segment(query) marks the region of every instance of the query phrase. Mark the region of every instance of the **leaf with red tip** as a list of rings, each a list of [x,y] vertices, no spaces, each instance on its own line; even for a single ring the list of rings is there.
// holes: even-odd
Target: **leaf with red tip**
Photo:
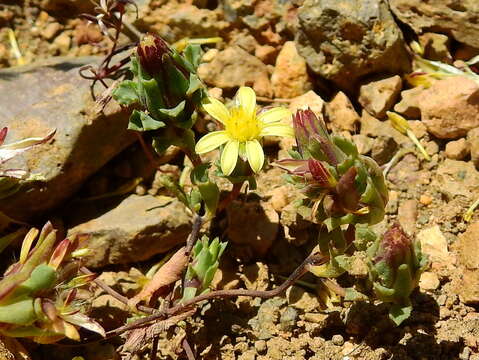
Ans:
[[[58,268],[64,259],[68,251],[71,244],[70,239],[66,238],[59,243],[55,249],[49,261],[49,266],[53,267],[54,269],[58,269]]]
[[[0,130],[0,146],[2,145],[5,139],[8,132],[8,128],[6,127],[5,127]]]

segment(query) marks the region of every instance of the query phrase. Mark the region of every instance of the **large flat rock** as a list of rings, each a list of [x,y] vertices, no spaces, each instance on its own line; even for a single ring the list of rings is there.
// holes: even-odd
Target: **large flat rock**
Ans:
[[[121,110],[117,104],[110,102],[104,110],[99,112],[91,95],[90,88],[91,82],[80,77],[79,68],[86,64],[97,62],[99,58],[87,57],[83,58],[54,58],[39,64],[0,70],[0,126],[7,126],[9,130],[5,144],[24,138],[43,136],[56,128],[55,138],[48,143],[37,146],[6,164],[9,168],[15,167],[28,170],[43,177],[42,181],[26,182],[19,192],[0,202],[0,211],[16,219],[24,220],[43,213],[58,206],[72,195],[90,175],[94,173],[113,157],[134,141],[135,137],[127,129],[128,113]]]

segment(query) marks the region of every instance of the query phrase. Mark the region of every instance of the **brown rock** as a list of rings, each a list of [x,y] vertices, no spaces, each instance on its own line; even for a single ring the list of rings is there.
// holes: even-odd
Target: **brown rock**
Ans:
[[[451,141],[446,144],[445,153],[448,158],[455,160],[462,160],[468,155],[469,151],[468,143],[465,138],[461,138],[461,139],[453,141]]]
[[[395,104],[402,86],[402,81],[400,75],[395,75],[395,76],[380,80],[370,82],[360,87],[359,103],[372,115],[381,119],[385,117],[387,111]]]
[[[301,287],[292,285],[286,292],[286,297],[289,303],[292,307],[296,308],[305,312],[305,313],[314,311],[320,309],[320,304],[317,296],[307,291]]]
[[[475,222],[470,224],[467,229],[464,233],[460,235],[457,244],[459,255],[459,261],[466,269],[479,271],[479,222]]]
[[[298,212],[296,204],[294,202],[290,202],[283,210],[281,213],[280,222],[283,227],[284,232],[284,236],[287,242],[295,246],[299,246],[303,245],[310,240],[311,236],[311,223],[303,218]]]
[[[58,22],[54,22],[46,25],[44,29],[42,30],[40,34],[44,39],[49,40],[53,39],[55,36],[56,35],[61,31],[62,27]]]
[[[421,244],[421,249],[423,253],[427,255],[432,262],[449,262],[449,253],[448,248],[447,241],[445,237],[441,231],[438,225],[435,226],[423,229],[417,235],[417,239]]]
[[[259,45],[261,46],[257,46],[255,50],[254,55],[264,63],[267,64],[274,64],[276,57],[278,52],[276,48],[270,45]]]
[[[289,108],[293,113],[300,109],[305,109],[309,107],[318,117],[323,118],[324,100],[317,94],[312,90],[311,90],[306,93],[302,95],[292,99],[290,103]]]
[[[409,125],[411,129],[415,136],[419,139],[423,138],[427,133],[427,129],[425,125],[421,121],[417,120],[408,120]]]
[[[468,142],[471,154],[471,160],[479,170],[479,127],[474,129],[473,129],[468,132],[467,137]]]
[[[376,137],[380,136],[391,137],[394,139],[396,143],[400,145],[405,143],[409,143],[410,141],[408,137],[402,134],[390,125],[389,121],[381,121],[370,115],[367,111],[363,110],[360,121],[361,123],[361,128],[360,133],[367,136]]]
[[[422,117],[422,120],[430,133],[439,138],[448,139],[453,139],[466,135],[469,130],[479,126],[479,85],[466,77],[452,77],[434,82],[432,86],[421,93],[418,99]]]
[[[244,85],[251,86],[259,96],[264,96],[271,97],[273,92],[269,78],[269,73],[266,65],[254,56],[237,46],[233,46],[219,52],[211,62],[199,65],[198,74],[203,81],[210,85],[226,89],[233,89]]]
[[[372,148],[371,152],[371,156],[379,165],[383,165],[390,161],[398,149],[398,145],[394,138],[390,136],[381,135],[374,139]]]
[[[424,50],[424,57],[430,60],[434,60],[438,61],[447,62],[452,59],[449,49],[450,41],[449,37],[443,34],[433,33],[426,33],[419,36],[419,41],[422,46]]]
[[[227,217],[228,221],[227,236],[232,243],[252,249],[257,256],[264,256],[271,247],[276,239],[279,231],[279,214],[272,208],[271,204],[264,202],[250,202],[234,201],[229,206],[227,210]]]
[[[414,234],[416,230],[417,208],[417,201],[414,199],[410,199],[400,203],[398,210],[398,215],[397,219],[405,231],[410,235]]]
[[[293,98],[301,95],[312,89],[313,86],[309,77],[305,60],[299,55],[293,41],[287,41],[283,46],[276,60],[276,65],[271,80],[275,97],[283,98]]]
[[[228,26],[227,22],[222,20],[222,16],[219,11],[198,8],[190,3],[173,1],[164,1],[162,6],[157,6],[153,7],[144,5],[149,3],[146,1],[137,2],[140,9],[140,15],[137,19],[133,19],[135,25],[139,27],[142,31],[147,31],[156,33],[171,42],[177,41],[186,37],[193,38],[204,38],[220,36],[221,31]],[[143,7],[146,11],[141,11]]]
[[[462,280],[457,288],[458,293],[462,301],[466,304],[479,304],[479,270],[473,270],[475,271],[468,270],[464,270],[462,276]]]
[[[326,113],[327,117],[332,124],[334,128],[341,130],[353,131],[356,130],[356,127],[360,120],[359,116],[348,97],[344,93],[340,91],[334,97],[330,102],[326,104]]]
[[[362,134],[357,134],[352,136],[352,139],[355,144],[357,148],[359,153],[362,155],[368,154],[372,149],[373,143],[374,140],[371,138]]]
[[[146,260],[156,254],[164,252],[185,241],[191,229],[191,220],[183,204],[175,199],[159,199],[150,195],[142,196],[130,195],[114,208],[88,221],[83,222],[75,226],[68,232],[68,236],[75,234],[85,234],[89,236],[87,246],[92,250],[92,254],[87,260],[87,266],[96,268],[111,264],[122,264]],[[92,214],[92,209],[86,208],[81,211],[77,210],[70,222],[77,223],[85,218],[85,214]]]
[[[267,265],[260,262],[256,262],[256,263],[249,265],[244,268],[243,273],[240,277],[244,281],[245,285],[248,290],[267,290],[269,283],[269,270]]]
[[[421,33],[430,30],[450,34],[459,42],[475,47],[479,47],[479,8],[475,0],[465,0],[461,1],[451,0],[431,0],[427,1],[409,0],[390,0],[389,2],[392,12],[403,22],[407,24],[417,33]]]
[[[459,196],[463,196],[467,198],[471,201],[475,200],[475,193],[479,187],[479,171],[476,170],[472,162],[459,161],[447,159],[441,164],[440,164],[435,173],[431,185],[441,190],[441,192],[448,194],[449,197]]]
[[[430,272],[423,272],[425,273],[421,274],[419,285],[420,289],[425,290],[433,290],[437,289],[440,285],[440,282],[438,277],[436,273]]]
[[[418,96],[423,92],[424,88],[421,86],[415,87],[411,89],[405,90],[401,92],[401,97],[402,97],[401,101],[394,106],[394,111],[398,112],[408,118],[420,118],[421,114],[419,107]]]

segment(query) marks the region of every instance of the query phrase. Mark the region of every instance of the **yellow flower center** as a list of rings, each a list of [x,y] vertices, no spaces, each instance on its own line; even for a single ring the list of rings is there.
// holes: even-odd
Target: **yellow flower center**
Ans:
[[[257,119],[256,115],[251,116],[251,115],[246,113],[242,107],[235,107],[230,110],[230,116],[225,123],[225,131],[229,137],[240,142],[257,139],[262,129],[262,123]]]

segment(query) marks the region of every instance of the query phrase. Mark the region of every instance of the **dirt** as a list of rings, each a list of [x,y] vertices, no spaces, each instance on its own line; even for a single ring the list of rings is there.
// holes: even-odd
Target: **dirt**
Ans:
[[[413,315],[398,328],[388,318],[386,306],[365,302],[349,302],[333,297],[326,300],[320,281],[311,275],[306,276],[284,295],[267,300],[244,298],[211,301],[203,305],[191,319],[162,333],[158,354],[159,359],[174,359],[183,357],[181,344],[186,334],[199,359],[308,359],[369,360],[444,359],[479,360],[479,301],[465,301],[460,286],[476,286],[477,282],[464,282],[458,239],[473,223],[479,221],[478,211],[469,223],[463,220],[463,215],[474,200],[479,197],[479,173],[467,154],[462,161],[447,159],[445,141],[426,133],[421,140],[433,159],[429,163],[416,154],[406,154],[387,174],[390,197],[386,219],[375,227],[380,234],[397,219],[410,232],[427,236],[427,230],[436,226],[446,240],[445,244],[436,244],[437,236],[433,238],[432,263],[424,282],[412,297],[414,308]],[[229,231],[232,240],[220,267],[220,279],[214,283],[223,288],[271,289],[280,284],[316,245],[315,228],[286,217],[289,204],[294,201],[294,196],[283,198],[273,189],[292,190],[284,186],[279,170],[272,167],[258,179],[258,191],[240,197],[235,205],[248,201],[252,222],[259,219],[267,224],[258,223],[266,233],[268,243],[248,249],[244,247],[241,225],[229,228],[227,215],[217,222],[218,233]],[[0,5],[0,67],[10,67],[54,56],[103,55],[110,43],[95,26],[90,26],[75,13],[43,10],[41,1],[7,1]],[[291,40],[295,12],[301,1],[293,1],[288,6],[268,0],[246,1],[226,1],[234,5],[236,20],[217,9],[215,14],[221,26],[208,28],[209,34],[223,34],[226,43],[219,44],[220,50],[233,43],[253,57],[269,46],[268,56],[275,58],[284,42]],[[69,359],[80,354],[87,359],[119,359],[122,353],[121,340],[116,338],[84,346],[33,345],[27,341],[25,345],[34,359]],[[155,24],[155,14],[164,15],[160,10],[167,1],[151,1],[150,5],[141,5],[142,12],[149,13],[148,24]],[[115,274],[112,284],[128,283],[130,267],[112,267]],[[135,189],[138,195],[162,193],[150,178]],[[110,175],[108,182],[116,184],[115,170],[122,161],[121,155],[101,171]],[[21,55],[20,59],[13,54],[7,33],[9,28],[13,28]],[[166,24],[161,30],[178,36],[184,23],[179,21]],[[84,185],[80,194],[95,194],[99,175]],[[372,127],[367,133],[368,139],[384,136],[384,122],[378,122],[382,129]],[[278,156],[279,145],[273,140],[267,150],[271,161]],[[148,345],[132,359],[150,359]],[[257,208],[266,208],[273,216],[261,214],[255,220],[253,212]],[[387,141],[378,141],[379,150],[392,150],[386,145],[394,139],[388,135]],[[265,74],[274,72],[274,61],[268,60],[263,69]],[[143,271],[162,256],[156,256],[145,264],[134,264]],[[341,133],[351,136],[359,134],[348,124]],[[434,258],[435,250],[447,253],[445,261]],[[348,284],[352,280],[346,275],[337,279],[339,284]],[[215,1],[205,1],[205,9],[215,8]],[[385,155],[384,164],[394,155],[394,151]],[[184,1],[188,6],[202,1]],[[103,297],[98,308],[108,302]],[[133,173],[126,178],[135,178],[139,174]],[[323,87],[319,79],[315,89]],[[469,250],[479,255],[477,247]],[[248,36],[249,42],[239,40]],[[111,187],[101,192],[115,190]]]

